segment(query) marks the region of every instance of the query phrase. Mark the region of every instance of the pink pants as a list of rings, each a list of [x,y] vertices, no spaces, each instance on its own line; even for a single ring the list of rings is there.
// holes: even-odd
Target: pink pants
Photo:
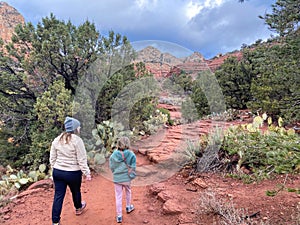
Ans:
[[[126,206],[130,206],[131,202],[131,185],[129,184],[124,184],[116,183],[114,184],[115,188],[115,193],[116,207],[116,211],[118,216],[122,215],[122,202],[123,188],[125,189],[126,199]]]

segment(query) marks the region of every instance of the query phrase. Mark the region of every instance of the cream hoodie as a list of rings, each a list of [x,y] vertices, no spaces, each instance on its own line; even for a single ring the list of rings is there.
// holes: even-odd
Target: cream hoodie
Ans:
[[[57,137],[56,137],[52,143],[50,153],[50,163],[51,167],[57,169],[67,171],[74,171],[81,170],[84,175],[86,175],[90,174],[90,170],[87,164],[86,150],[82,139],[78,136],[74,134],[73,133],[71,139],[67,145],[64,140],[60,141],[60,140],[62,134]]]

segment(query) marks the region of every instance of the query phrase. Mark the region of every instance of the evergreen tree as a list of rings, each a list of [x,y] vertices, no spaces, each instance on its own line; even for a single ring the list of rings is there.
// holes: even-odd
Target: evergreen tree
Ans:
[[[265,16],[260,16],[260,18],[264,19],[266,24],[268,25],[270,29],[278,33],[282,37],[287,35],[288,34],[293,32],[299,28],[300,18],[300,1],[298,0],[277,0],[275,4],[272,5],[272,13],[270,14],[265,14]]]
[[[63,80],[56,80],[53,84],[49,86],[48,90],[43,93],[41,97],[38,98],[34,106],[34,112],[38,119],[32,123],[31,128],[31,137],[32,141],[29,152],[24,159],[24,163],[31,166],[34,169],[38,168],[40,164],[45,163],[46,165],[49,161],[49,154],[52,140],[60,133],[64,130],[64,123],[65,117],[71,114],[73,107],[71,92],[70,90],[65,89]]]
[[[48,96],[49,87],[53,87],[58,79],[63,82],[63,87],[71,91],[71,100],[72,102],[79,84],[81,85],[85,79],[89,81],[88,85],[82,85],[91,92],[84,91],[76,100],[81,99],[81,100],[70,112],[76,113],[80,107],[75,107],[87,99],[84,103],[89,102],[94,106],[96,96],[95,91],[100,84],[95,82],[96,79],[103,81],[99,77],[103,75],[102,71],[107,71],[110,61],[99,60],[101,56],[105,59],[113,53],[110,51],[116,48],[119,50],[114,52],[114,59],[118,59],[118,62],[127,63],[129,59],[128,55],[133,56],[133,51],[126,37],[110,32],[108,40],[114,40],[110,43],[105,37],[101,37],[93,24],[87,21],[77,27],[70,22],[58,21],[52,13],[49,17],[43,18],[41,22],[35,27],[30,23],[17,26],[11,42],[5,46],[1,42],[0,65],[0,114],[3,122],[2,133],[5,137],[11,137],[15,146],[21,146],[24,148],[22,156],[26,155],[30,148],[30,154],[34,155],[33,151],[38,151],[37,145],[45,144],[40,152],[39,157],[43,157],[46,146],[49,146],[49,139],[46,145],[45,137],[51,138],[54,134],[48,130],[44,130],[44,119],[54,116],[52,111],[45,111],[46,114],[38,113],[34,107],[39,99],[43,97],[47,94],[47,100],[54,99],[58,93],[50,92],[53,96]],[[99,73],[90,75],[90,69],[98,59],[105,68]],[[53,124],[47,124],[51,127],[56,128],[57,131],[61,129],[60,123],[53,121]],[[44,161],[44,159],[37,158],[36,163]],[[94,94],[94,100],[91,100],[91,94]],[[33,162],[32,158],[26,161]]]
[[[72,91],[72,94],[75,94],[75,90],[79,80],[83,73],[81,72],[88,69],[90,64],[94,62],[100,52],[99,35],[95,28],[95,25],[87,21],[77,27],[73,25],[70,21],[66,22],[56,19],[52,13],[49,17],[45,17],[38,23],[36,29],[30,22],[24,25],[20,25],[16,27],[14,36],[12,38],[12,43],[7,47],[11,56],[15,56],[19,61],[19,66],[29,74],[28,78],[35,87],[37,93],[43,93],[51,83],[62,76],[66,88]]]
[[[216,78],[217,78],[222,90],[225,100],[227,108],[240,109],[246,109],[248,101],[250,101],[252,96],[250,91],[252,76],[249,70],[250,65],[246,62],[242,61],[238,61],[238,59],[234,57],[229,57],[231,58],[226,59],[220,67],[215,73]]]

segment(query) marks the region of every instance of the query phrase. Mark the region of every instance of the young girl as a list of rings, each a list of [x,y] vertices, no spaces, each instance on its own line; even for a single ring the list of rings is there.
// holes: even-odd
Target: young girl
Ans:
[[[122,223],[122,199],[123,189],[125,189],[126,197],[126,212],[129,213],[133,211],[135,207],[131,203],[131,181],[133,178],[129,176],[128,172],[132,170],[135,171],[136,167],[136,157],[134,153],[130,149],[129,151],[130,146],[130,142],[129,138],[125,137],[121,137],[117,143],[117,148],[110,157],[109,161],[109,165],[111,170],[113,174],[113,180],[115,188],[116,209],[117,215],[116,219],[118,223]]]

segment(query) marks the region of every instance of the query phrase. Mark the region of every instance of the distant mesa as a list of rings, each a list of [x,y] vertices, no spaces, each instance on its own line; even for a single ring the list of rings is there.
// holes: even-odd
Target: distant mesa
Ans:
[[[0,2],[0,36],[3,40],[4,42],[8,42],[10,41],[14,31],[15,27],[19,24],[24,24],[25,22],[24,18],[16,9],[9,5],[5,2]]]

